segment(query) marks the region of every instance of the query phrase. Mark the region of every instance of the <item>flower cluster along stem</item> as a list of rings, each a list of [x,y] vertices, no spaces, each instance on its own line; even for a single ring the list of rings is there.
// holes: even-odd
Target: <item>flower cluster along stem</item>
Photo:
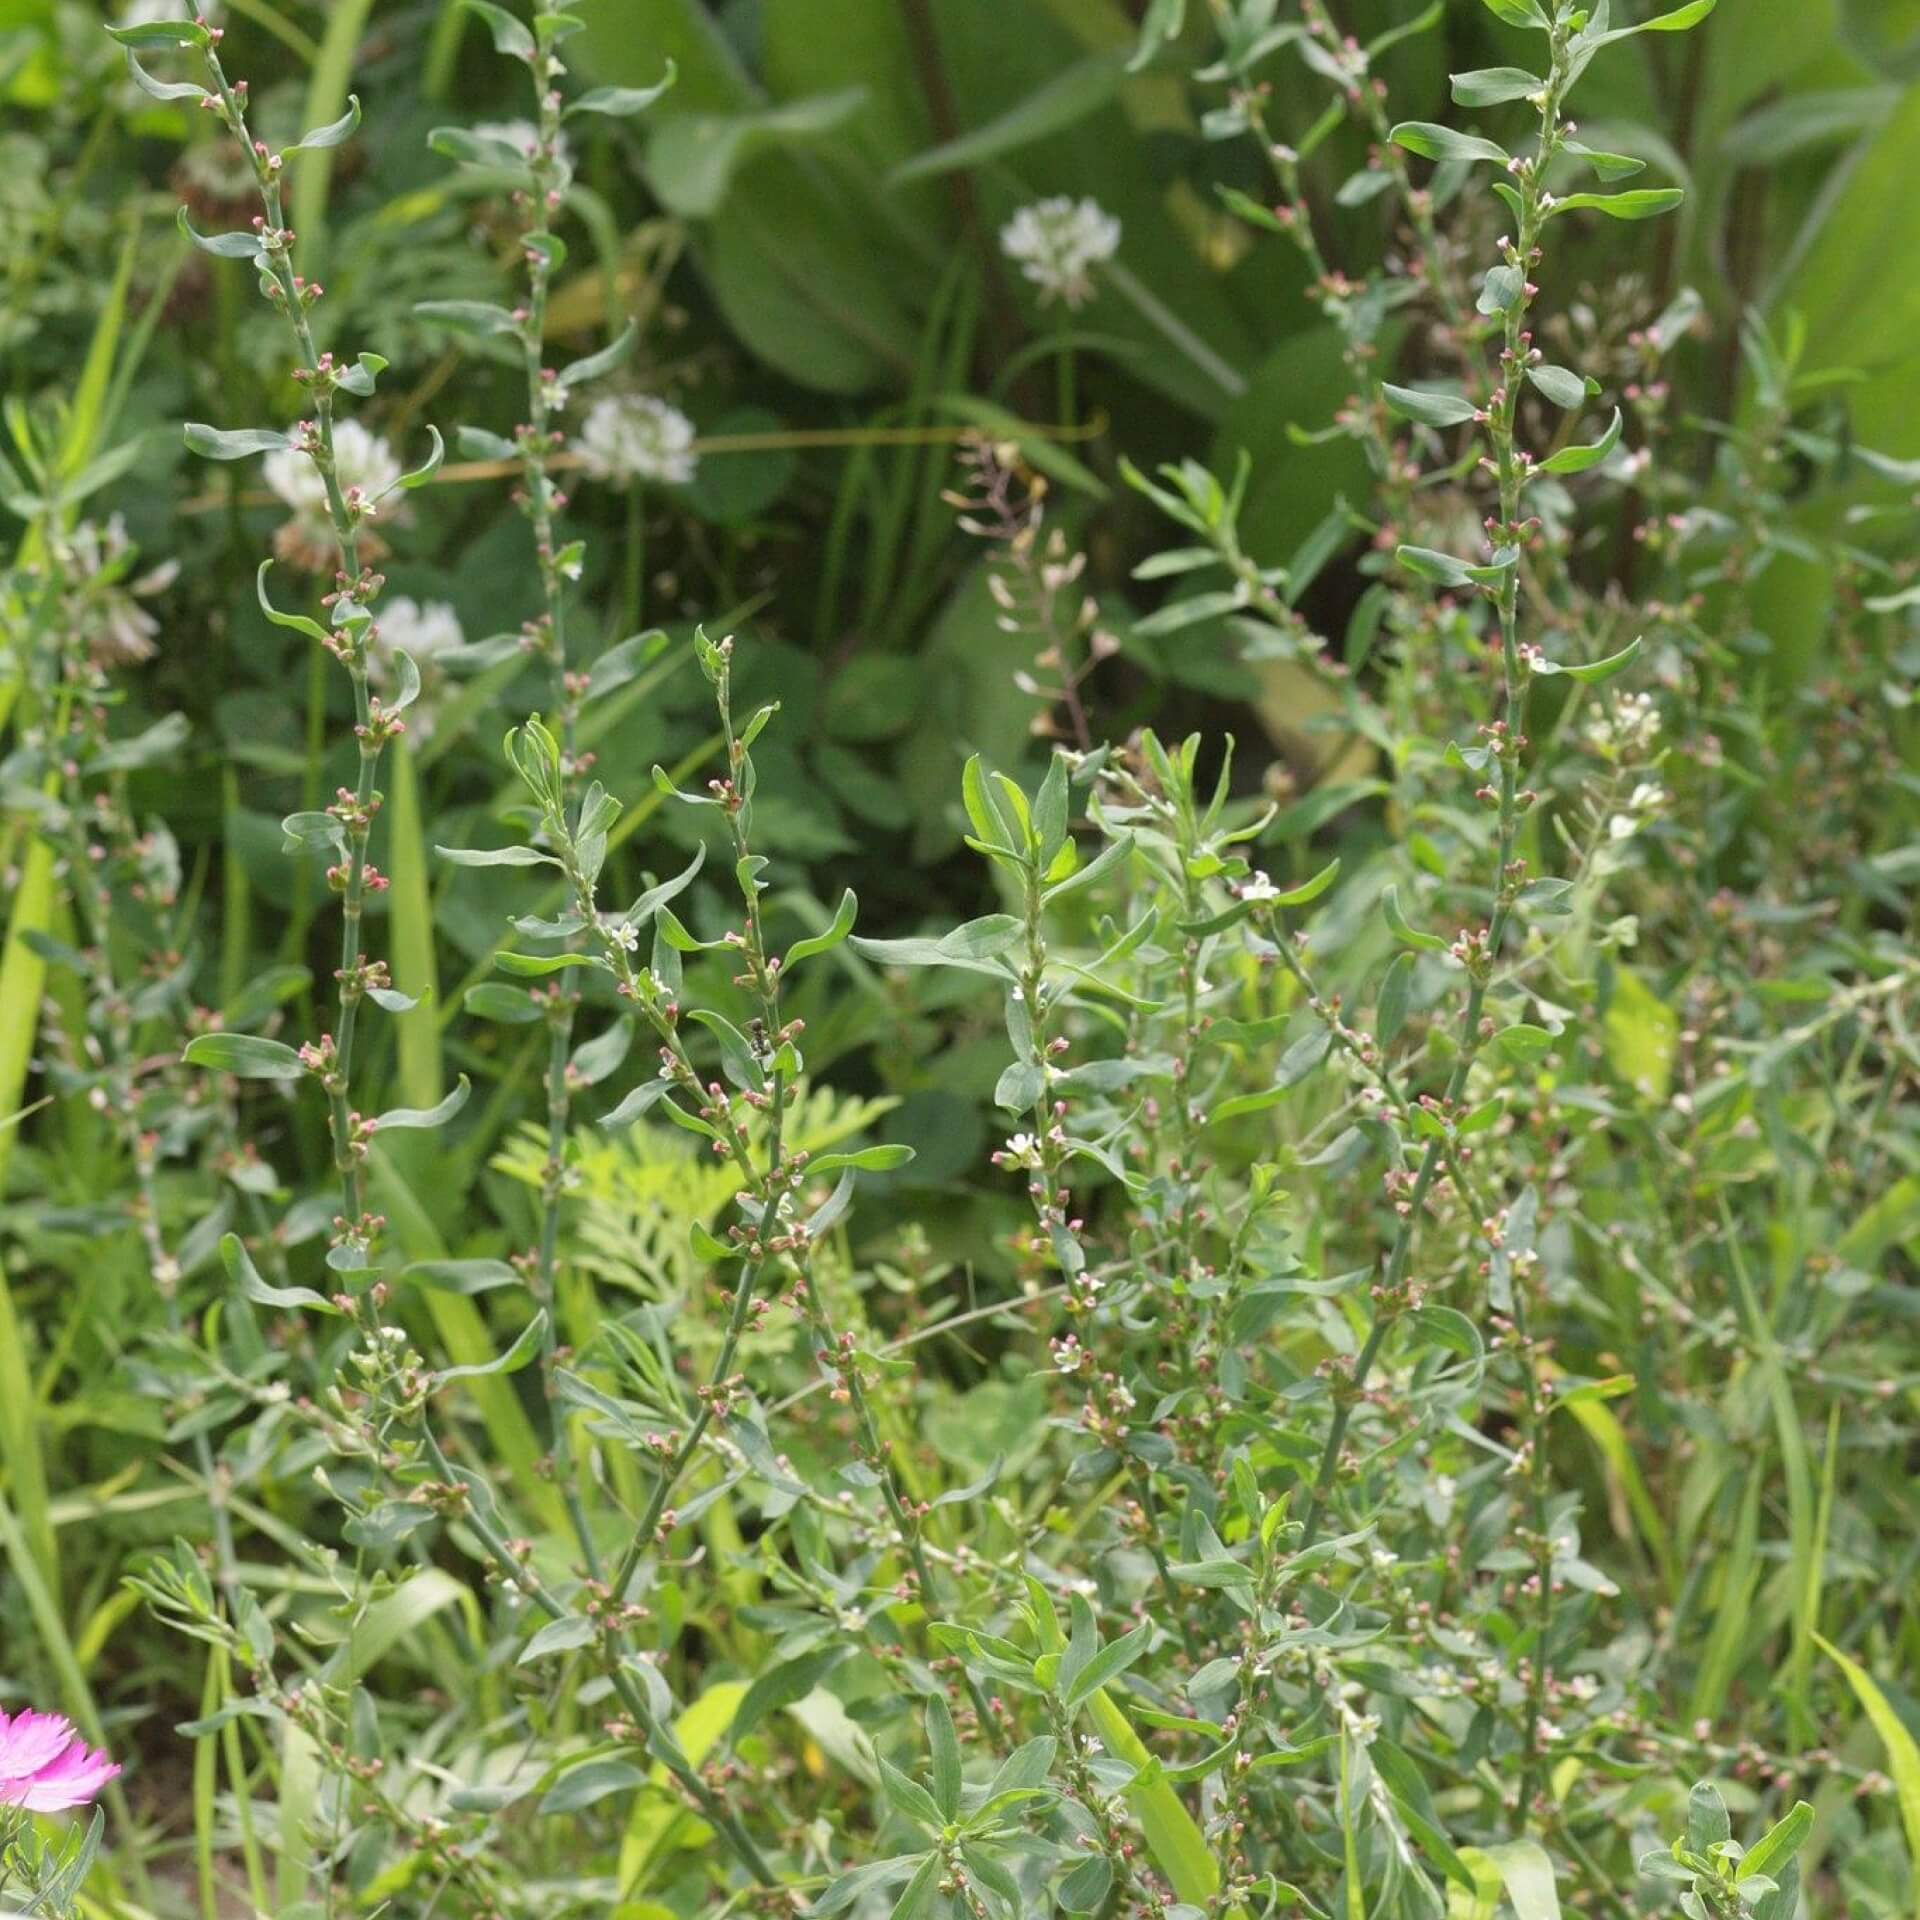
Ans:
[[[748,744],[736,728],[731,701],[731,641],[720,642],[716,693],[729,770],[717,796],[728,825],[744,899],[744,927],[740,942],[744,970],[736,980],[754,996],[759,1008],[756,1043],[768,1061],[768,1176],[759,1227],[752,1241],[784,1262],[794,1282],[793,1297],[816,1340],[821,1364],[839,1376],[835,1396],[843,1394],[858,1424],[863,1462],[874,1474],[915,1581],[914,1597],[930,1610],[935,1590],[925,1548],[920,1507],[902,1484],[866,1392],[851,1335],[837,1331],[813,1271],[810,1236],[803,1232],[778,1235],[781,1201],[782,1135],[788,1087],[781,1059],[798,1038],[799,1023],[786,1024],[781,1009],[780,961],[768,952],[749,836],[752,783]],[[969,1672],[964,1677],[983,1737],[994,1742],[999,1728],[984,1690]]]
[[[106,746],[106,707],[90,697],[84,682],[94,671],[83,658],[68,658],[57,712],[69,879],[88,942],[86,976],[105,1042],[105,1067],[110,1082],[103,1108],[131,1161],[135,1177],[133,1213],[150,1280],[163,1305],[169,1333],[177,1342],[185,1328],[179,1299],[180,1263],[165,1243],[156,1175],[156,1141],[142,1128],[137,1094],[134,1020],[129,995],[115,974],[111,896],[95,854],[107,851],[91,844],[84,768],[93,751]],[[196,1429],[190,1443],[195,1467],[205,1487],[219,1579],[224,1590],[238,1582],[237,1559],[224,1482],[206,1432]],[[50,588],[57,593],[65,588],[64,542],[58,515],[48,515],[42,524],[49,558]],[[123,812],[110,807],[110,827],[123,857],[129,853]]]
[[[564,106],[559,88],[560,64],[542,32],[542,45],[528,58],[538,111],[535,146],[529,162],[533,189],[514,196],[528,210],[520,241],[528,279],[525,301],[513,313],[525,374],[527,416],[515,435],[521,474],[515,497],[532,530],[542,595],[542,612],[524,635],[524,645],[547,662],[550,707],[558,727],[562,792],[571,792],[586,764],[575,746],[584,682],[570,670],[567,637],[568,566],[557,547],[557,516],[567,500],[548,474],[548,459],[561,438],[551,423],[562,401],[557,375],[544,365],[549,298],[555,255],[546,228],[563,201],[565,181],[559,141]],[[541,1366],[551,1407],[552,1468],[589,1574],[600,1573],[599,1553],[584,1511],[572,1456],[570,1420],[553,1404],[555,1359],[559,1338],[559,1246],[573,1090],[569,1069],[579,995],[556,980],[547,994],[546,1147],[542,1171],[540,1232],[534,1259],[534,1288],[547,1313]]]
[[[1490,796],[1497,808],[1491,914],[1484,931],[1455,943],[1471,982],[1456,1035],[1458,1053],[1446,1085],[1443,1105],[1450,1111],[1462,1093],[1483,1040],[1482,1023],[1492,969],[1514,919],[1524,874],[1514,855],[1521,817],[1535,796],[1519,786],[1532,663],[1519,638],[1520,570],[1517,560],[1504,570],[1495,596],[1503,715],[1484,729],[1499,772]],[[1529,463],[1516,444],[1518,408],[1530,346],[1525,321],[1536,291],[1531,275],[1538,263],[1540,233],[1547,211],[1543,177],[1562,137],[1558,110],[1570,77],[1566,31],[1557,25],[1552,35],[1552,67],[1540,104],[1539,152],[1515,163],[1513,173],[1521,209],[1517,238],[1504,247],[1505,264],[1518,275],[1518,287],[1504,312],[1498,383],[1484,412],[1489,459],[1498,488],[1498,515],[1487,527],[1490,546],[1523,548],[1530,531],[1521,516]],[[1382,1286],[1381,1307],[1338,1393],[1329,1432],[1307,1499],[1303,1545],[1314,1543],[1337,1475],[1354,1404],[1364,1391],[1402,1294],[1427,1196],[1447,1157],[1448,1141],[1436,1136],[1424,1149],[1389,1254]]]
[[[324,288],[307,282],[293,270],[293,233],[285,224],[280,177],[284,158],[253,138],[246,118],[243,82],[230,82],[216,51],[223,29],[209,26],[203,58],[215,92],[210,102],[249,159],[264,211],[255,224],[260,241],[259,264],[274,304],[286,319],[296,352],[295,378],[310,389],[314,418],[303,425],[299,445],[311,458],[322,482],[337,557],[328,648],[344,666],[352,686],[359,753],[356,786],[333,809],[346,837],[347,860],[332,876],[342,899],[336,1032],[304,1051],[327,1095],[330,1129],[344,1207],[335,1234],[359,1251],[364,1267],[374,1267],[378,1224],[365,1211],[362,1173],[367,1144],[350,1100],[359,1009],[369,987],[385,983],[385,967],[367,961],[361,948],[365,896],[371,884],[382,884],[367,859],[373,821],[382,801],[375,782],[385,743],[404,729],[398,717],[382,713],[369,692],[368,651],[378,632],[369,616],[383,579],[363,568],[357,526],[373,503],[349,497],[340,484],[334,441],[336,370],[333,357],[319,354],[308,315]],[[343,605],[369,617],[343,618]]]
[[[1384,84],[1365,66],[1353,80],[1347,99],[1359,111],[1376,143],[1375,156],[1393,180],[1395,194],[1421,244],[1420,277],[1430,289],[1464,354],[1471,317],[1464,306],[1460,289],[1446,267],[1445,251],[1433,218],[1433,194],[1414,185],[1402,150],[1391,141]],[[1337,61],[1352,61],[1359,52],[1351,38],[1342,35],[1322,0],[1303,0],[1302,18],[1310,35]]]
[[[548,838],[567,878],[578,916],[591,931],[622,999],[637,1009],[659,1042],[662,1081],[697,1104],[701,1121],[744,1182],[740,1200],[750,1219],[731,1230],[741,1264],[719,1350],[680,1439],[662,1456],[654,1485],[608,1587],[616,1598],[625,1596],[645,1556],[676,1523],[670,1500],[712,1428],[745,1394],[733,1371],[740,1342],[770,1297],[769,1272],[782,1271],[792,1283],[790,1299],[818,1341],[820,1356],[856,1417],[865,1463],[873,1470],[920,1596],[930,1599],[934,1588],[917,1504],[901,1484],[862,1382],[851,1336],[838,1333],[812,1274],[812,1246],[804,1227],[787,1217],[792,1197],[805,1178],[805,1156],[787,1152],[784,1128],[798,1060],[799,1022],[787,1023],[780,1002],[780,960],[768,948],[749,833],[752,778],[748,742],[735,725],[731,699],[731,641],[723,640],[707,654],[727,756],[728,775],[711,783],[713,802],[725,817],[743,893],[743,925],[723,943],[740,958],[740,983],[758,1004],[752,1050],[765,1078],[761,1089],[738,1100],[765,1115],[765,1142],[759,1150],[720,1082],[704,1082],[680,1031],[680,1006],[656,975],[633,961],[633,931],[609,921],[596,905],[595,880],[581,860],[577,834],[567,814],[558,743],[542,729],[551,748],[540,790]],[[997,1730],[985,1693],[969,1675],[968,1687],[986,1736]]]

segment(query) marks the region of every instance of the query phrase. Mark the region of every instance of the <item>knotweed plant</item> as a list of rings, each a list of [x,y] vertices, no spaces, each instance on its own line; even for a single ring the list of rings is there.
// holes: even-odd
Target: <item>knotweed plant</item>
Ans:
[[[511,310],[476,302],[428,302],[419,311],[462,334],[511,337],[525,371],[525,418],[510,441],[471,427],[461,430],[462,449],[520,465],[516,501],[529,524],[540,585],[541,610],[521,631],[520,649],[544,663],[558,744],[561,806],[572,800],[577,777],[592,761],[577,745],[578,718],[584,701],[621,685],[659,645],[659,636],[639,634],[601,657],[591,675],[568,659],[568,595],[584,568],[584,542],[561,542],[558,520],[567,498],[548,473],[548,461],[566,438],[555,422],[575,391],[618,366],[634,345],[632,322],[608,347],[558,371],[544,365],[551,277],[566,259],[565,243],[551,228],[565,201],[572,168],[562,124],[570,113],[631,117],[651,105],[672,79],[653,89],[593,88],[567,103],[558,84],[566,72],[558,50],[579,24],[556,12],[539,13],[530,31],[503,8],[481,4],[471,7],[486,23],[499,53],[525,64],[535,97],[537,121],[525,135],[505,128],[441,128],[431,137],[434,149],[460,161],[504,171],[513,181],[513,203],[522,220],[518,244],[528,280],[523,300]],[[578,998],[558,975],[540,995],[548,1039],[546,1082],[547,1142],[539,1242],[531,1257],[530,1284],[547,1309],[545,1367],[552,1368],[561,1205],[566,1188],[566,1146],[574,1091],[597,1057],[577,1058],[571,1041]],[[588,1564],[598,1564],[570,1459],[570,1423],[562,1418],[553,1426],[554,1466]]]
[[[1319,1],[1215,0],[1208,133],[1256,141],[1282,200],[1228,205],[1298,247],[1357,390],[1321,430],[1359,442],[1373,486],[1280,563],[1251,530],[1252,462],[1123,470],[1179,539],[1135,569],[1147,648],[1227,621],[1247,661],[1311,673],[1370,771],[1270,805],[1229,740],[1102,721],[1128,642],[1008,444],[974,447],[962,507],[1004,628],[1030,641],[1045,758],[1027,773],[972,756],[953,802],[988,910],[866,938],[851,887],[813,893],[770,796],[780,653],[699,630],[600,641],[561,474],[688,481],[692,427],[658,402],[586,392],[633,349],[633,331],[555,367],[578,138],[651,106],[660,89],[572,88],[573,13],[464,2],[534,89],[530,121],[439,129],[431,145],[508,202],[517,282],[505,300],[429,300],[412,317],[511,365],[514,431],[461,428],[461,452],[512,474],[525,624],[468,647],[448,602],[382,595],[402,492],[429,483],[346,405],[376,397],[380,356],[321,351],[285,195],[301,151],[351,139],[360,110],[275,151],[204,18],[115,28],[139,87],[215,120],[258,188],[249,226],[188,238],[256,274],[307,418],[186,430],[197,453],[251,459],[292,515],[275,557],[323,590],[303,613],[258,570],[260,609],[345,674],[353,782],[283,821],[287,851],[322,866],[338,918],[330,1010],[305,1032],[299,967],[201,1011],[166,836],[135,820],[124,777],[178,750],[179,728],[117,733],[109,668],[146,638],[121,542],[74,525],[79,483],[34,501],[44,558],[14,581],[39,726],[17,766],[67,880],[79,1001],[53,1028],[58,1085],[96,1100],[134,1172],[130,1213],[166,1324],[164,1391],[215,1537],[144,1561],[134,1589],[208,1656],[195,1779],[202,1909],[221,1911],[220,1862],[252,1912],[474,1920],[782,1915],[1153,1920],[1590,1913],[1793,1920],[1814,1809],[1880,1789],[1867,1755],[1822,1743],[1817,1677],[1858,1697],[1904,1773],[1912,1740],[1821,1608],[1842,1410],[1877,1447],[1907,1440],[1881,1325],[1848,1321],[1876,1253],[1843,1221],[1816,1254],[1739,1197],[1773,1153],[1796,1202],[1868,1189],[1844,1171],[1911,1065],[1897,850],[1866,845],[1845,784],[1891,770],[1859,699],[1828,702],[1795,760],[1782,727],[1733,772],[1730,658],[1750,641],[1731,595],[1771,560],[1791,461],[1832,473],[1854,450],[1807,427],[1793,345],[1749,329],[1758,404],[1725,436],[1713,499],[1655,459],[1679,450],[1662,376],[1695,311],[1679,296],[1617,337],[1581,318],[1560,247],[1576,222],[1654,218],[1678,201],[1567,118],[1589,64],[1630,35],[1690,28],[1713,0],[1616,27],[1606,5],[1487,0],[1538,57],[1452,78],[1453,99],[1503,137],[1391,117],[1373,63],[1438,9],[1362,48]],[[502,1063],[494,1098],[374,1110],[384,1013],[413,1015],[375,931],[383,771],[421,701],[423,671],[496,670],[502,713],[433,874],[484,972],[446,1023],[463,1065]],[[943,1050],[994,1109],[995,1243],[951,1247],[895,1098]],[[1016,214],[1002,246],[1056,306],[1079,307],[1121,236],[1095,203],[1059,196]],[[650,695],[684,660],[711,742],[676,774],[597,758],[608,694]],[[1872,876],[1874,909],[1833,927],[1803,870],[1743,853],[1728,820],[1806,797],[1832,857]],[[1863,549],[1848,555],[1850,687],[1885,683],[1910,639],[1911,580]],[[79,1803],[113,1770],[29,1722],[0,1725],[0,1808]],[[1350,280],[1333,270],[1308,163],[1355,126],[1371,151],[1335,202],[1388,223],[1385,265]],[[498,1223],[423,1202],[381,1136],[409,1129],[498,1182]],[[1671,1432],[1677,1542],[1614,1408],[1637,1393]],[[57,1909],[87,1866],[19,1825],[0,1860]],[[332,1177],[289,1197],[270,1157],[311,1113]],[[1338,644],[1315,630],[1315,583],[1353,550],[1362,587]],[[1264,75],[1284,55],[1334,96],[1290,136]],[[1729,957],[1737,936],[1777,941],[1787,1025]],[[1194,45],[1180,0],[1152,0],[1139,64]],[[1791,1564],[1761,1550],[1769,1449],[1785,1473]],[[1589,558],[1609,526],[1634,550],[1633,592],[1593,588]],[[1831,1408],[1818,1463],[1793,1409],[1792,1366]],[[1337,861],[1310,844],[1330,819],[1385,801]],[[217,1250],[226,1289],[190,1314],[177,1297]],[[771,129],[711,116],[698,140],[745,149]],[[1738,1378],[1710,1407],[1689,1382],[1732,1353]],[[1811,1306],[1779,1307],[1796,1262],[1819,1277]],[[1658,1604],[1620,1607],[1628,1564]],[[1669,1008],[1653,954],[1690,982]]]

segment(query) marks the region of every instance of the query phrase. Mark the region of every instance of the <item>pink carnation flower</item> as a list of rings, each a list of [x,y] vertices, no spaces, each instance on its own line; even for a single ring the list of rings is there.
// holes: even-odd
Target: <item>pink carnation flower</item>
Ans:
[[[33,1812],[56,1812],[88,1804],[122,1769],[103,1754],[88,1748],[68,1719],[55,1714],[24,1710],[10,1718],[0,1711],[0,1805],[21,1806]]]

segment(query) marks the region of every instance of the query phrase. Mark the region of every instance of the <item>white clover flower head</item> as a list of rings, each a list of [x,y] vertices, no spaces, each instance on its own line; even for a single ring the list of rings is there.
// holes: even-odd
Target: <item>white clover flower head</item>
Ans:
[[[76,583],[85,590],[77,597],[73,631],[93,664],[101,670],[140,663],[155,656],[159,622],[137,602],[162,592],[178,574],[178,561],[166,561],[131,580],[126,579],[139,555],[117,511],[103,523],[85,519],[76,524],[67,539],[68,563]]]
[[[408,653],[423,669],[429,660],[465,645],[465,636],[454,607],[445,602],[435,601],[422,604],[410,596],[395,596],[381,604],[379,622],[381,634],[391,647]],[[374,671],[376,676],[383,670],[376,656]]]
[[[1059,298],[1075,310],[1094,296],[1091,268],[1115,256],[1121,236],[1121,223],[1090,198],[1055,196],[1021,207],[1000,231],[1002,254],[1019,264],[1023,275],[1040,288],[1042,305]]]
[[[446,602],[421,603],[403,594],[381,604],[378,616],[379,643],[368,652],[368,675],[376,691],[388,696],[398,685],[394,652],[404,652],[412,659],[420,677],[420,694],[407,716],[408,731],[417,742],[431,737],[435,723],[435,709],[445,688],[446,670],[441,656],[465,645],[465,636],[454,608]]]
[[[684,486],[693,480],[699,459],[694,449],[695,429],[689,417],[653,394],[612,394],[595,402],[586,415],[574,446],[586,470],[599,480],[616,482],[649,481]]]
[[[348,418],[334,423],[333,438],[336,478],[342,493],[358,495],[363,518],[372,518],[380,497],[397,484],[403,472],[386,439],[373,434],[359,422]],[[329,514],[326,487],[312,457],[295,446],[270,453],[263,463],[263,476],[269,488],[301,518],[325,525]]]

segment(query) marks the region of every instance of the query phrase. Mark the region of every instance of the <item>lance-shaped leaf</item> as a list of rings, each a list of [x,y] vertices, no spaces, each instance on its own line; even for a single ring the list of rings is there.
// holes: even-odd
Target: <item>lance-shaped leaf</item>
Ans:
[[[304,150],[313,150],[336,147],[344,143],[359,127],[361,116],[360,106],[357,96],[349,94],[347,111],[337,120],[303,134],[299,141],[285,150],[289,153]]]
[[[335,816],[323,811],[313,810],[296,812],[283,818],[281,825],[283,834],[282,853],[293,853],[309,850],[331,855],[337,862],[348,857],[344,828]]]
[[[1637,658],[1642,648],[1642,640],[1637,636],[1626,648],[1602,659],[1580,665],[1567,665],[1542,659],[1534,663],[1534,673],[1549,676],[1564,676],[1589,684],[1602,682],[1621,672]]]
[[[170,83],[159,80],[144,70],[131,47],[126,47],[125,52],[126,63],[135,82],[149,96],[162,101],[208,98],[208,90],[191,82]]]
[[[290,435],[284,431],[268,429],[221,430],[199,422],[187,422],[184,427],[185,443],[189,450],[206,457],[218,460],[234,460],[289,448],[293,443]]]
[[[831,923],[822,933],[801,939],[789,949],[782,964],[783,974],[790,971],[797,962],[828,951],[842,943],[851,933],[857,915],[857,899],[850,887],[844,891]]]
[[[1593,443],[1566,447],[1539,463],[1536,471],[1558,475],[1583,472],[1598,465],[1607,458],[1620,439],[1623,423],[1622,413],[1616,407],[1608,426],[1599,440]]]
[[[433,130],[427,138],[430,150],[460,163],[513,173],[524,179],[530,174],[530,166],[526,154],[505,140],[477,133],[461,127],[445,126]]]
[[[342,1311],[330,1299],[309,1288],[301,1287],[278,1288],[271,1285],[261,1277],[239,1236],[229,1233],[222,1237],[219,1248],[222,1261],[230,1278],[247,1299],[255,1303],[290,1310],[313,1310],[333,1315]]]
[[[375,1123],[376,1133],[397,1130],[424,1130],[436,1128],[459,1112],[470,1096],[470,1082],[462,1073],[455,1088],[431,1108],[397,1108],[380,1115]]]
[[[1549,209],[1549,217],[1581,209],[1600,211],[1615,219],[1636,221],[1656,216],[1680,205],[1686,196],[1680,188],[1633,190],[1614,194],[1576,193],[1557,198]]]
[[[1450,76],[1451,97],[1460,105],[1471,107],[1501,104],[1539,93],[1545,88],[1546,80],[1526,70],[1513,67],[1496,67],[1459,73]]]
[[[461,0],[462,7],[477,16],[487,25],[496,50],[502,54],[532,63],[537,53],[536,41],[528,28],[506,9],[487,0]]]
[[[222,1032],[196,1036],[187,1044],[182,1057],[187,1063],[226,1072],[245,1078],[292,1080],[304,1076],[307,1069],[298,1051],[284,1043],[258,1036]]]
[[[455,865],[473,867],[559,865],[553,856],[522,844],[515,844],[495,849],[467,849],[436,846],[435,852]]]
[[[620,117],[630,117],[643,112],[671,88],[677,77],[677,68],[669,59],[663,79],[654,86],[641,88],[606,86],[588,89],[566,107],[563,117],[569,118],[581,112]]]
[[[1610,180],[1628,177],[1645,170],[1645,162],[1633,156],[1592,149],[1577,141],[1567,140],[1562,143],[1561,151],[1577,158],[1584,159],[1603,180]]]
[[[380,354],[363,351],[357,355],[355,363],[340,372],[337,379],[338,388],[357,397],[368,397],[374,392],[377,376],[387,368],[389,362]]]
[[[324,642],[330,638],[329,632],[317,622],[305,616],[282,613],[274,607],[268,597],[265,586],[265,578],[273,562],[269,560],[262,562],[256,574],[256,595],[262,610],[273,624],[299,632],[307,637]]]
[[[631,1124],[652,1109],[670,1091],[670,1083],[660,1078],[643,1083],[622,1099],[614,1109],[600,1119],[598,1124],[604,1128],[613,1129]]]
[[[808,1161],[806,1168],[807,1174],[816,1176],[849,1168],[874,1172],[890,1171],[910,1163],[915,1157],[914,1148],[903,1144],[886,1144],[861,1149],[821,1154]]]
[[[1476,311],[1489,315],[1504,314],[1520,299],[1525,289],[1524,276],[1519,268],[1507,265],[1498,265],[1489,269],[1483,279],[1480,293],[1476,301]]]
[[[658,659],[670,645],[670,636],[662,629],[650,629],[622,639],[595,660],[589,672],[585,701],[591,702],[632,681],[640,671]]]
[[[209,45],[209,29],[204,25],[185,18],[121,26],[108,26],[104,29],[109,36],[124,47],[191,47],[203,49]]]
[[[1526,375],[1529,381],[1553,403],[1565,409],[1581,405],[1591,392],[1597,391],[1597,383],[1559,366],[1545,363],[1527,368]]]
[[[1671,32],[1688,30],[1712,13],[1718,0],[1689,0],[1688,4],[1640,23],[1581,36],[1582,51],[1592,51],[1617,41],[1646,32]]]
[[[1413,928],[1406,919],[1399,905],[1397,886],[1390,885],[1383,890],[1381,898],[1382,912],[1390,931],[1401,944],[1418,950],[1431,951],[1445,950],[1447,942],[1438,936]]]
[[[434,300],[414,303],[414,312],[420,318],[460,335],[479,337],[517,332],[518,323],[508,309],[486,302],[471,300]]]
[[[563,396],[575,387],[597,378],[621,365],[630,355],[637,337],[637,331],[631,319],[617,337],[605,347],[572,363],[560,371],[554,383],[557,392]]]
[[[505,1352],[489,1362],[451,1367],[437,1372],[436,1381],[440,1384],[456,1379],[512,1373],[526,1366],[542,1348],[547,1315],[541,1308]]]
[[[1149,63],[1163,46],[1180,34],[1185,20],[1185,0],[1150,0],[1141,28],[1137,46],[1128,63],[1128,72],[1138,71]]]
[[[177,210],[176,224],[183,235],[198,249],[218,257],[240,259],[256,259],[262,252],[262,243],[258,234],[246,230],[213,235],[203,234],[193,227],[185,207]]]
[[[445,450],[443,439],[437,429],[429,423],[427,427],[431,442],[429,454],[422,465],[403,474],[394,484],[394,490],[413,490],[425,485],[435,476],[443,463]]]
[[[1479,417],[1480,409],[1471,401],[1459,395],[1413,389],[1382,383],[1381,392],[1389,407],[1396,413],[1434,427],[1448,427],[1472,421]]]
[[[1406,150],[1437,161],[1490,162],[1505,167],[1511,159],[1509,153],[1495,142],[1435,123],[1403,122],[1393,127],[1389,136],[1392,142]]]

